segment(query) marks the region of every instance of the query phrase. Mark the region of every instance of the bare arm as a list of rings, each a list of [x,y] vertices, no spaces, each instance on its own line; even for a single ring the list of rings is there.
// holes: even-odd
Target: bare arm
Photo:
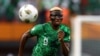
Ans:
[[[24,48],[25,45],[27,40],[32,37],[37,36],[38,36],[38,33],[41,32],[42,26],[41,24],[37,25],[36,25],[31,29],[25,33],[23,35],[21,39],[19,48],[19,52],[18,56],[23,56],[23,52]]]
[[[66,42],[65,44],[63,40],[59,41],[61,42],[62,51],[64,56],[69,56],[69,48]]]
[[[63,31],[59,31],[58,36],[60,43],[61,41],[61,45],[62,51],[64,56],[69,56],[69,48],[67,44],[68,43],[64,43],[63,38],[65,34]]]
[[[27,32],[25,32],[22,36],[22,37],[20,41],[19,51],[18,56],[23,56],[24,47],[26,43],[26,42],[28,39],[28,38],[32,37],[29,32],[28,30]]]

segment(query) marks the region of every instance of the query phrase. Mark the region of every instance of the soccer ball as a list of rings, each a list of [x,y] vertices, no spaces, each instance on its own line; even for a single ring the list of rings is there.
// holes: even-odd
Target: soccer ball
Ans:
[[[36,9],[37,8],[30,4],[26,4],[22,6],[19,10],[19,17],[21,21],[27,23],[31,23],[36,21],[38,16],[38,10]]]

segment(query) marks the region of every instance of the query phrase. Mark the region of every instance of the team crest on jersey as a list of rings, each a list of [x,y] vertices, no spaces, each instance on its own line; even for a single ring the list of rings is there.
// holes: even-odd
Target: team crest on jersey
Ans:
[[[48,44],[48,38],[46,37],[44,37],[43,45],[47,46]]]

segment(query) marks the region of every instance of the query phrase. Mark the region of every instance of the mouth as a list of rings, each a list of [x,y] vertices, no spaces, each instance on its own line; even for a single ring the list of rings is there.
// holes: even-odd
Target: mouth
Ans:
[[[55,21],[56,24],[60,24],[60,21]]]
[[[55,22],[60,22],[58,23],[62,22],[59,20],[55,20]]]

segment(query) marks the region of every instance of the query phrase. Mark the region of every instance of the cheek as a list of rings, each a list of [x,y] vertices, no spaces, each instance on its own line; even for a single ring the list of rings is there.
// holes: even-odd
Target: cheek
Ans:
[[[59,24],[63,21],[61,20],[55,20],[54,22],[55,24]]]
[[[51,16],[50,19],[55,19],[55,17]]]
[[[58,19],[54,20],[57,21],[62,22],[62,19]]]
[[[63,21],[63,18],[61,18],[60,21]]]

